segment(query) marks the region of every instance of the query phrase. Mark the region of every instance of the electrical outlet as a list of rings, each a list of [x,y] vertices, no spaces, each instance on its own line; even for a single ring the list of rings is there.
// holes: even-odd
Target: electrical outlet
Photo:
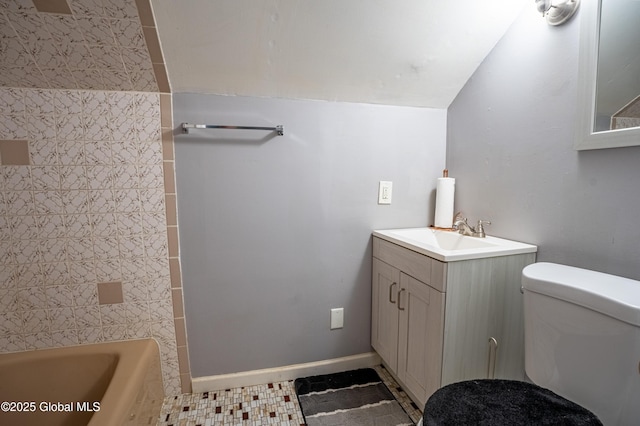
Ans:
[[[384,204],[388,205],[391,204],[392,194],[392,181],[379,181],[379,185],[378,204]]]
[[[344,308],[333,308],[335,309],[331,309],[331,323],[330,330],[343,328],[344,320]]]

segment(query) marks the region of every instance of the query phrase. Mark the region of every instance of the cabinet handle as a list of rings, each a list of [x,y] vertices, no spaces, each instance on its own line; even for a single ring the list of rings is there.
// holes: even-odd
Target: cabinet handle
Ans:
[[[404,288],[403,288],[399,290],[398,295],[398,309],[404,312],[405,308],[400,306],[401,298],[402,291],[403,292],[407,290]]]
[[[397,303],[396,302],[396,301],[392,299],[393,289],[397,284],[396,282],[393,282],[390,287],[389,292],[389,302],[393,304]]]
[[[497,341],[494,337],[490,337],[488,342],[489,344],[488,360],[487,371],[487,379],[494,379],[495,375],[495,370],[496,360],[498,345]]]

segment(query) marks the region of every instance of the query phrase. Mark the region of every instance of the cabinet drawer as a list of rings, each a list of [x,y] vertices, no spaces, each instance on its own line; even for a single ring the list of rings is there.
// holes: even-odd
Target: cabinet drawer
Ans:
[[[397,268],[416,279],[429,285],[439,291],[446,292],[445,278],[446,270],[446,264],[400,246],[381,239],[377,237],[373,237],[373,256]]]

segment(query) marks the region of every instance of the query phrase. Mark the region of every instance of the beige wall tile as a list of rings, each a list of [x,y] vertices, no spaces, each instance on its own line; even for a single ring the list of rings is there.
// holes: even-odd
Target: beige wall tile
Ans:
[[[181,387],[182,393],[191,393],[192,391],[191,378],[190,373],[180,374],[181,379],[182,389]]]
[[[137,7],[140,20],[143,26],[155,27],[155,23],[150,2],[150,0],[136,0],[135,2]]]
[[[178,394],[183,387],[190,387],[189,372],[179,372],[177,347],[187,345],[183,317],[179,345],[176,340],[175,314],[184,315],[181,293],[177,292],[175,302],[168,288],[181,286],[178,253],[176,215],[172,214],[171,244],[172,249],[171,270],[165,271],[167,251],[165,195],[161,187],[164,183],[160,165],[146,167],[143,179],[137,175],[138,154],[118,142],[123,137],[108,126],[93,126],[90,141],[74,133],[82,121],[98,123],[104,116],[121,117],[131,115],[133,105],[140,105],[145,117],[153,117],[154,127],[160,128],[160,95],[119,92],[6,88],[0,92],[4,107],[0,112],[0,122],[8,122],[18,116],[23,117],[12,134],[0,142],[0,164],[27,165],[31,167],[0,167],[7,170],[4,183],[0,187],[0,197],[7,204],[5,221],[13,225],[0,230],[0,239],[17,248],[16,253],[0,261],[8,271],[21,272],[1,285],[24,286],[17,280],[42,285],[26,291],[9,306],[6,314],[18,318],[23,316],[36,318],[52,302],[57,308],[55,317],[43,317],[24,328],[22,324],[5,334],[12,344],[0,348],[1,352],[152,336],[160,340],[166,395]],[[135,132],[130,132],[130,146],[148,142]],[[43,136],[27,141],[26,123]],[[62,141],[51,140],[48,132],[52,131],[66,134]],[[159,149],[161,143],[160,132],[151,135],[153,145]],[[36,342],[25,337],[35,333],[44,335]],[[175,192],[168,197],[175,209]],[[175,188],[172,163],[170,185]],[[147,226],[162,231],[146,233]],[[53,99],[61,100],[59,106],[53,107]],[[66,308],[75,304],[74,315]],[[83,166],[90,159],[92,166]]]
[[[172,292],[173,308],[174,318],[184,317],[183,301],[182,294],[182,289],[173,289]]]
[[[171,95],[167,94],[161,94],[160,97],[161,121],[161,128],[172,128],[172,100]]]
[[[66,14],[70,15],[72,13],[69,5],[66,0],[33,0],[33,4],[39,12],[53,13],[58,14]]]
[[[11,46],[14,57],[30,57],[33,61],[14,61],[10,69],[3,69],[3,86],[41,88],[111,90],[117,91],[130,90],[156,92],[160,82],[163,92],[169,92],[169,84],[163,64],[161,49],[157,36],[153,37],[155,26],[149,0],[137,1],[141,19],[137,20],[135,0],[118,1],[119,15],[110,14],[113,10],[112,2],[65,0],[35,0],[29,9],[45,13],[11,13],[9,20],[14,28],[19,28]],[[157,70],[138,66],[149,62],[160,64]],[[64,45],[69,54],[61,55],[56,46]],[[20,0],[21,7],[32,4],[30,0]],[[110,15],[108,20],[104,19],[105,12]],[[144,32],[144,25],[151,29]],[[134,48],[137,54],[130,54]]]
[[[179,253],[179,247],[178,232],[177,227],[173,226],[167,227],[168,246],[169,256],[170,258],[174,257],[178,257]]]
[[[185,346],[180,346],[182,347],[178,347],[178,355],[179,369],[181,374],[185,373],[189,373],[189,363],[187,347]]]
[[[152,63],[164,63],[162,52],[158,37],[156,27],[143,26],[143,31],[145,39],[151,60]]]
[[[169,82],[164,63],[161,64],[153,64],[153,68],[156,79],[158,86],[159,91],[162,93],[171,93]]]
[[[174,148],[173,129],[167,128],[162,128],[162,140],[163,160],[170,161],[174,160]]]
[[[2,165],[30,165],[29,144],[27,140],[0,140],[0,157]]]
[[[170,258],[169,261],[170,272],[171,282],[171,288],[178,288],[182,287],[181,282],[181,274],[180,263],[178,258]]]
[[[175,326],[176,338],[176,344],[179,346],[186,346],[187,339],[186,338],[186,328],[185,319],[183,318],[176,318],[174,322]]]
[[[100,305],[111,304],[119,304],[123,303],[123,299],[122,282],[106,282],[102,283],[97,283],[98,293],[98,299]]]
[[[176,193],[175,181],[174,166],[174,162],[168,161],[164,161],[163,164],[164,179],[164,183],[165,193]]]
[[[176,194],[166,194],[165,197],[166,214],[167,226],[177,226],[177,215],[176,198]]]

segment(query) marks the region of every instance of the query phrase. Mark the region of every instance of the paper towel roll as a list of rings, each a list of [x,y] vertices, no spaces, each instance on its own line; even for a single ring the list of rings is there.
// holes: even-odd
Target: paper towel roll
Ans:
[[[455,178],[445,177],[437,179],[435,219],[434,227],[445,228],[451,228],[453,224],[454,214],[454,202],[455,182]]]

